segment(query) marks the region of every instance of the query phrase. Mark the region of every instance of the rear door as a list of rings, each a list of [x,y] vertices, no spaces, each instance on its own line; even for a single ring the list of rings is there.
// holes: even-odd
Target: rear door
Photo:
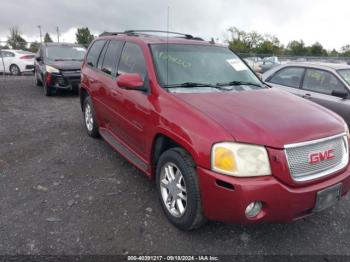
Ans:
[[[303,93],[301,89],[300,89],[303,77],[305,72],[305,68],[301,67],[297,67],[291,66],[289,67],[285,67],[279,70],[273,74],[273,75],[266,79],[266,81],[274,87],[284,90],[299,96],[303,96]]]
[[[107,40],[96,40],[89,49],[86,59],[86,63],[82,72],[81,81],[83,85],[87,87],[92,98],[93,105],[96,113],[100,122],[103,126],[104,118],[104,111],[105,111],[104,107],[105,103],[103,100],[104,95],[103,94],[103,88],[100,75],[102,74],[98,67],[99,62],[102,58],[101,57],[101,53],[107,42]]]
[[[106,127],[112,131],[117,125],[118,119],[116,119],[116,112],[118,109],[118,103],[115,102],[113,97],[115,92],[116,82],[117,66],[123,45],[123,41],[114,40],[110,40],[108,44],[105,47],[102,53],[103,53],[98,64],[98,68],[100,73],[100,77],[99,79],[101,83],[99,90],[99,96],[100,102],[104,112],[103,117]]]
[[[302,95],[310,100],[326,107],[337,113],[342,116],[347,123],[350,124],[350,106],[349,93],[347,98],[340,98],[332,95],[332,91],[339,91],[348,92],[347,88],[344,85],[338,78],[337,76],[330,72],[320,69],[308,68],[306,72],[302,86]]]

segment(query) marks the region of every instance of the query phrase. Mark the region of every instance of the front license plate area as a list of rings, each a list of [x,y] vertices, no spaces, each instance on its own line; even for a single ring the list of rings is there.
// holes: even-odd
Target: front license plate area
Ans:
[[[340,200],[342,184],[338,184],[332,187],[328,188],[327,188],[317,193],[316,202],[313,212],[318,212],[330,207],[334,205]]]

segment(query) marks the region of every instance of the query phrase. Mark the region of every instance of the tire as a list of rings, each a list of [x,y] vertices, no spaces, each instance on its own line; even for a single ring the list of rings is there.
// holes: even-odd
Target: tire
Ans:
[[[42,81],[38,79],[37,71],[36,70],[34,71],[35,77],[35,81],[37,86],[42,86],[43,85]]]
[[[56,93],[56,89],[52,87],[48,87],[47,84],[46,78],[45,80],[44,78],[43,87],[44,95],[47,96],[54,96]]]
[[[207,221],[202,212],[200,192],[195,165],[191,157],[184,149],[177,147],[165,151],[161,156],[157,164],[156,173],[156,180],[158,195],[163,211],[169,220],[178,228],[182,230],[190,230],[198,228]],[[171,183],[169,178],[172,173],[174,175]],[[173,171],[169,170],[173,167]],[[167,177],[166,173],[170,174]],[[174,195],[176,199],[174,202]]]
[[[16,64],[14,64],[10,66],[10,73],[13,75],[17,76],[21,75],[21,72],[19,68]]]
[[[99,129],[98,126],[95,113],[93,107],[92,102],[90,97],[89,96],[85,98],[83,105],[84,121],[85,125],[88,135],[94,138],[98,138],[100,137],[98,129]]]

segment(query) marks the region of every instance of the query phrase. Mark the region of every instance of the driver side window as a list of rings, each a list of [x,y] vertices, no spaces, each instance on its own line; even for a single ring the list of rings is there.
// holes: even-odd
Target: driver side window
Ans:
[[[307,69],[304,80],[303,85],[303,89],[326,94],[331,95],[333,90],[334,91],[345,91],[345,89],[343,85],[334,75],[329,72],[321,70],[315,69]]]

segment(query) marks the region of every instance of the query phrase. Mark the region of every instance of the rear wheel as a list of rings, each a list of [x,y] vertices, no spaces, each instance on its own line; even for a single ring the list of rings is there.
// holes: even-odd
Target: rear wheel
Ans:
[[[92,137],[96,138],[99,137],[98,126],[96,119],[95,114],[93,107],[92,102],[90,97],[86,97],[84,101],[83,107],[84,117],[85,126],[88,134]]]
[[[16,75],[17,76],[21,74],[21,72],[18,66],[14,64],[10,66],[10,72],[12,75]]]
[[[157,186],[159,198],[164,212],[170,221],[178,228],[184,230],[191,230],[199,227],[205,223],[206,219],[202,213],[201,200],[197,176],[195,169],[195,165],[190,155],[183,148],[172,148],[163,153],[160,158],[157,165]]]

